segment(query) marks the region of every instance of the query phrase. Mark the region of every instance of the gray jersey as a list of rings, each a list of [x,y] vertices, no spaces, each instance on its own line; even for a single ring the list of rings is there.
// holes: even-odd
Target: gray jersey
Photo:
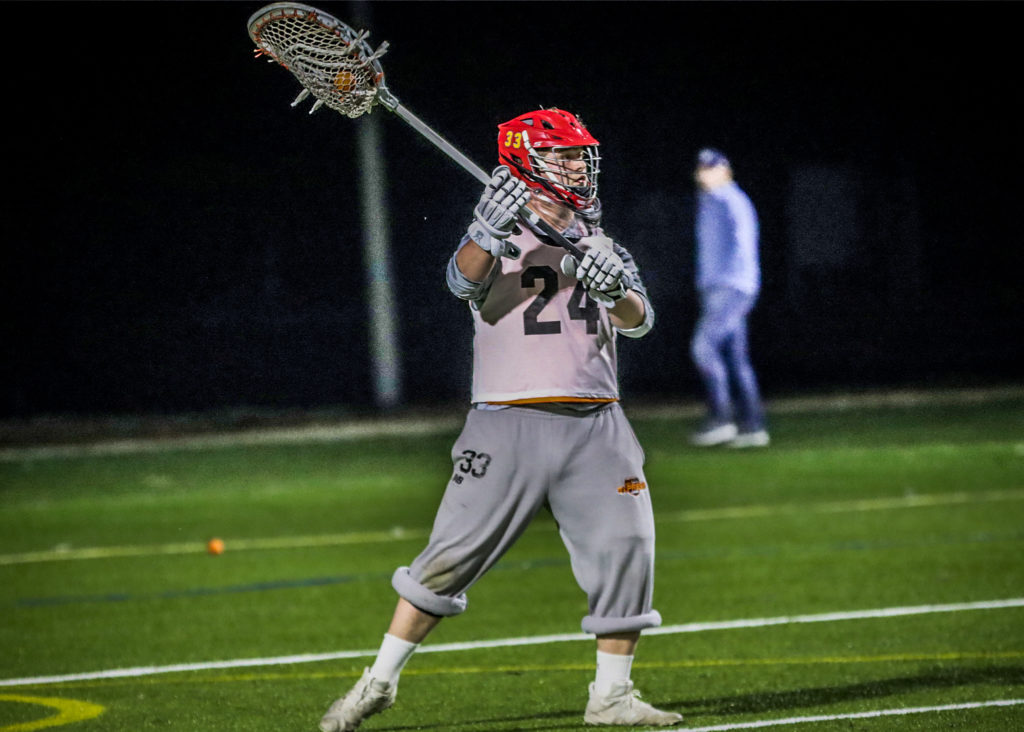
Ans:
[[[539,510],[547,506],[555,517],[577,581],[588,597],[589,611],[581,623],[584,631],[599,634],[636,631],[660,624],[660,616],[652,607],[654,544],[654,525],[650,493],[643,470],[644,454],[619,404],[615,357],[615,335],[606,310],[589,299],[575,280],[563,274],[558,264],[565,253],[526,230],[514,239],[524,253],[518,261],[500,260],[484,282],[471,282],[459,273],[453,256],[448,265],[448,285],[456,295],[470,302],[475,323],[473,408],[452,451],[453,471],[437,514],[428,546],[409,566],[397,569],[392,584],[400,595],[419,609],[440,616],[458,615],[466,608],[466,593],[516,541]],[[648,318],[639,327],[618,333],[637,338],[649,330],[654,318],[635,263],[623,247],[615,246],[647,307]],[[577,223],[576,236],[600,232]]]

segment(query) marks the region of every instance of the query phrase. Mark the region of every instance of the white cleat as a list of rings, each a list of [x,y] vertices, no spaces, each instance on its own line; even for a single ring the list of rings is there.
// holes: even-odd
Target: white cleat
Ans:
[[[593,682],[589,685],[590,697],[585,711],[584,720],[587,725],[610,726],[665,726],[679,723],[683,721],[682,715],[657,709],[647,703],[640,700],[640,693],[635,690],[631,680],[613,687],[606,696],[596,695]]]
[[[358,728],[363,720],[392,706],[396,697],[397,685],[373,678],[367,668],[360,679],[346,695],[333,703],[319,722],[319,727],[322,732],[349,732]]]
[[[715,425],[709,425],[692,434],[690,438],[690,443],[696,446],[707,447],[721,445],[729,442],[735,439],[738,433],[737,426],[733,423],[720,423]]]
[[[735,448],[750,448],[765,447],[770,444],[770,438],[769,434],[765,429],[749,432],[740,432],[728,443],[728,447]]]

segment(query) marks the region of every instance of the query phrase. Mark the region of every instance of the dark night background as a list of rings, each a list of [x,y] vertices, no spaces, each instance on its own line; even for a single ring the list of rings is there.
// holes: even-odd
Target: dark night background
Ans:
[[[407,107],[488,170],[493,163],[496,124],[541,105],[575,110],[602,143],[605,227],[637,257],[657,310],[659,324],[643,341],[619,340],[624,398],[698,399],[700,394],[687,346],[694,320],[692,160],[699,146],[723,147],[761,215],[764,290],[752,321],[752,351],[766,397],[817,390],[897,386],[954,386],[1016,381],[1024,374],[1020,162],[1020,65],[1014,3],[474,2],[370,2],[371,41],[392,43],[383,61],[390,89]],[[253,59],[245,24],[260,2],[5,2],[4,262],[0,419],[47,415],[170,414],[223,409],[369,408],[374,405],[362,268],[356,128],[365,121],[289,107],[300,86],[283,68]],[[471,325],[465,306],[447,293],[442,272],[479,195],[479,184],[393,115],[379,108],[388,191],[405,405],[466,401],[468,397]],[[319,7],[350,20],[358,9],[348,2],[324,2]]]

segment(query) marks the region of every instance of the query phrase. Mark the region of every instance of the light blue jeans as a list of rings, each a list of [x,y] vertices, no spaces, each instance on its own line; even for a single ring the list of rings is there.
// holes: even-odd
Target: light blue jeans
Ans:
[[[691,342],[691,355],[698,371],[706,392],[708,419],[718,421],[735,421],[742,432],[755,431],[764,428],[765,417],[756,375],[749,358],[747,319],[756,301],[756,297],[731,288],[714,288],[699,292],[701,312]]]

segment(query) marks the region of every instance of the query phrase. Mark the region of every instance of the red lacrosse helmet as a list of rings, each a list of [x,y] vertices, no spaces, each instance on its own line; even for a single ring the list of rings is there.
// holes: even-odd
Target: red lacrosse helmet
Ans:
[[[551,201],[569,206],[578,211],[584,211],[597,205],[599,165],[598,142],[574,115],[561,109],[549,108],[526,113],[498,126],[498,150],[500,162],[509,168],[514,176],[524,181],[530,189]],[[566,148],[580,148],[581,157],[570,159],[554,154]]]

